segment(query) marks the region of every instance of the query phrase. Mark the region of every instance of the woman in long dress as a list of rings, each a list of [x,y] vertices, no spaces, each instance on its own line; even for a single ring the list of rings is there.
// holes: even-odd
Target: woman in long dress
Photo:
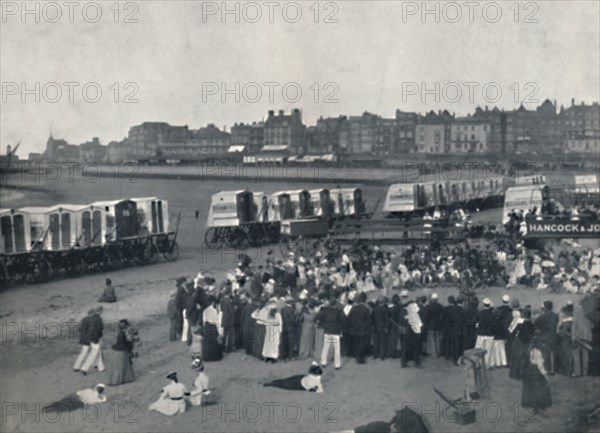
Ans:
[[[320,360],[324,344],[324,329],[315,322],[314,334],[314,359]],[[321,304],[315,306],[315,316],[319,311],[322,306]]]
[[[107,365],[107,384],[113,386],[128,383],[135,380],[135,376],[132,363],[134,344],[139,341],[135,328],[131,327],[128,321],[124,319],[119,321],[116,343],[112,346]]]
[[[402,306],[400,302],[400,298],[398,294],[394,294],[392,297],[392,305],[389,309],[389,318],[390,322],[389,329],[386,339],[386,358],[390,358],[394,359],[398,358],[398,344],[400,337],[398,326],[401,322]]]
[[[156,411],[168,416],[172,416],[178,413],[184,413],[186,407],[185,396],[188,395],[186,388],[183,384],[179,383],[176,372],[171,372],[166,376],[171,382],[163,388],[160,396],[158,400],[152,403],[149,407],[149,411]]]
[[[265,308],[264,303],[260,308],[258,308],[251,314],[251,318],[255,321],[254,328],[254,337],[252,343],[252,355],[259,359],[263,359],[263,349],[266,336],[266,327],[265,322],[267,315],[267,311]]]
[[[275,387],[287,390],[297,390],[321,393],[323,392],[323,388],[321,382],[322,369],[318,364],[314,363],[310,367],[308,375],[296,375],[282,379],[278,379],[264,384],[265,387]]]
[[[204,333],[202,341],[202,352],[204,361],[218,361],[222,359],[222,350],[218,340],[219,334],[218,330],[220,326],[219,319],[219,315],[217,309],[217,300],[214,296],[210,296],[208,299],[209,304],[203,312],[202,317],[204,327],[203,331]]]
[[[316,314],[314,310],[314,305],[312,301],[303,307],[302,316],[303,317],[299,347],[299,359],[313,358],[315,349],[315,329],[316,325],[314,321]]]
[[[572,335],[573,313],[573,305],[567,305],[562,310],[563,316],[558,326],[556,360],[556,371],[560,374],[570,376],[572,372]]]
[[[265,321],[266,331],[265,339],[262,354],[266,361],[273,363],[277,361],[279,357],[279,348],[281,339],[282,325],[282,318],[276,307],[274,306],[268,309],[268,313]]]
[[[531,338],[525,353],[525,366],[523,376],[523,383],[521,399],[521,407],[532,409],[535,414],[546,409],[552,405],[552,397],[550,388],[547,379],[548,374],[544,366],[544,360],[541,348],[538,342],[533,342],[535,337]]]
[[[524,366],[524,351],[525,353],[527,343],[523,342],[521,334],[527,335],[529,333],[533,332],[532,329],[527,330],[534,325],[522,318],[519,310],[513,310],[513,318],[508,328],[507,350],[509,370],[509,377],[514,379],[521,380],[522,378]]]

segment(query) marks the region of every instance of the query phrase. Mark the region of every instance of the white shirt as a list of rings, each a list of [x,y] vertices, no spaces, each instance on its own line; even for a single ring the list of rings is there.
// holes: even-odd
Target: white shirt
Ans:
[[[77,391],[77,395],[82,402],[87,405],[89,404],[93,404],[105,402],[107,399],[107,397],[98,393],[95,389],[83,389],[85,390]]]
[[[210,306],[204,310],[203,315],[203,322],[205,323],[209,323],[217,325],[219,324],[219,316],[217,310],[212,306]]]
[[[321,376],[309,374],[309,375],[303,377],[301,381],[302,386],[307,390],[309,391],[313,389],[315,389],[317,393],[321,393],[323,392],[323,388],[321,382]]]

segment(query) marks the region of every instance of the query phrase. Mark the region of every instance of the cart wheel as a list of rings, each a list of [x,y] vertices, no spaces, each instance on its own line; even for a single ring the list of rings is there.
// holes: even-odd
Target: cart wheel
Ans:
[[[170,249],[164,252],[163,254],[164,258],[168,261],[175,261],[178,259],[179,255],[179,249],[178,245],[176,241],[173,241],[170,246]]]
[[[158,254],[155,248],[153,250],[154,244],[150,243],[146,243],[145,245],[138,247],[139,249],[134,258],[135,262],[138,266],[142,266],[155,263],[158,259]]]
[[[223,238],[216,227],[211,227],[206,230],[204,238],[206,246],[210,248],[218,248],[223,242]]]

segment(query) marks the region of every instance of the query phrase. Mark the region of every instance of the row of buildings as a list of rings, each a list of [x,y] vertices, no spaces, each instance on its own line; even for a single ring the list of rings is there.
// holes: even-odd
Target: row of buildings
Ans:
[[[534,110],[527,110],[523,106],[511,111],[478,107],[473,114],[459,118],[445,110],[421,114],[397,110],[393,119],[366,112],[359,116],[343,116],[318,119],[315,125],[306,126],[303,122],[300,110],[295,109],[290,113],[269,111],[265,119],[251,123],[236,123],[227,131],[211,124],[198,129],[191,129],[187,126],[175,126],[162,122],[147,122],[130,128],[128,136],[120,141],[102,145],[97,137],[80,145],[71,145],[64,140],[49,138],[45,154],[30,154],[30,159],[64,160],[81,162],[164,161],[191,161],[233,154],[256,155],[267,151],[296,156],[332,154],[337,156],[360,155],[383,158],[402,156],[408,153],[435,154],[545,154],[552,152],[600,153],[600,108],[597,102],[590,105],[583,103],[576,105],[574,99],[568,109],[547,100]]]

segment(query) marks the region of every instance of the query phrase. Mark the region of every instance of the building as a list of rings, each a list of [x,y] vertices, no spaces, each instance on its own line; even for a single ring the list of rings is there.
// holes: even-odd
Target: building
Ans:
[[[147,160],[161,158],[159,150],[159,142],[165,143],[176,142],[185,142],[189,136],[189,131],[188,126],[173,126],[164,122],[145,122],[140,125],[134,126],[130,128],[126,142],[129,148],[127,153],[134,159],[139,160]]]
[[[575,105],[574,98],[569,108],[561,110],[563,132],[564,134],[564,150],[568,152],[587,153],[593,153],[597,156],[600,151],[600,107],[597,101],[591,105],[587,105],[583,102],[579,105]]]
[[[306,153],[306,127],[302,122],[301,111],[295,108],[290,115],[285,115],[283,110],[280,110],[277,117],[272,110],[268,112],[268,116],[264,125],[264,146],[288,146],[291,153],[297,155],[302,155]]]
[[[226,154],[231,144],[230,133],[221,130],[213,124],[206,124],[208,125],[197,130],[192,131],[192,141],[199,146],[202,153],[214,155],[217,154]]]
[[[79,162],[79,146],[70,144],[64,139],[54,139],[51,133],[47,141],[46,149],[44,153],[44,158],[49,161],[56,162]]]
[[[230,142],[231,146],[243,146],[245,152],[253,154],[259,152],[264,144],[264,132],[265,126],[264,122],[254,122],[252,123],[235,123],[231,128]]]
[[[420,124],[416,126],[416,148],[418,153],[437,154],[445,153],[449,144],[449,127],[444,124]]]
[[[123,139],[122,141],[112,141],[108,143],[107,150],[106,160],[111,163],[117,163],[130,161],[134,158],[128,154],[128,149],[130,148],[126,142],[127,139]]]
[[[440,111],[436,112],[432,111],[428,112],[424,116],[420,116],[418,120],[419,124],[416,127],[415,145],[417,153],[425,153],[429,154],[444,153],[448,152],[450,148],[450,125],[454,122],[455,116],[446,110]]]
[[[507,128],[507,115],[503,110],[499,110],[496,106],[490,111],[487,105],[484,110],[479,107],[477,107],[472,117],[479,120],[489,123],[491,129],[489,136],[489,143],[488,147],[490,152],[506,155],[507,149],[514,149],[514,140],[512,132],[509,135]]]
[[[396,119],[388,119],[377,116],[375,126],[375,134],[372,151],[375,155],[382,156],[388,156],[397,153],[397,128]]]
[[[307,128],[307,148],[309,153],[317,154],[332,153],[339,153],[340,149],[340,132],[345,129],[348,119],[346,116],[340,115],[341,116],[326,118],[320,117],[317,121],[316,126]]]
[[[418,117],[417,113],[411,112],[403,112],[400,110],[396,110],[395,120],[396,118],[396,147],[394,153],[399,155],[414,152],[416,149],[416,145],[415,134],[418,121]]]
[[[507,135],[512,138],[512,149],[506,149],[511,153],[533,153],[540,154],[552,152],[561,151],[563,143],[563,135],[562,120],[560,115],[556,109],[556,103],[553,103],[549,100],[545,100],[541,105],[534,110],[527,110],[522,105],[516,110],[507,113]]]
[[[191,161],[201,159],[210,156],[226,154],[230,146],[230,134],[217,128],[214,124],[210,124],[197,130],[193,130],[189,131],[185,134],[175,135],[170,135],[167,140],[161,138],[159,142],[158,154],[161,160],[168,160]]]
[[[445,153],[486,153],[494,149],[490,147],[490,140],[492,127],[490,123],[484,120],[477,119],[473,116],[456,118],[454,122],[450,125],[450,139],[446,146]]]
[[[98,137],[93,137],[92,141],[90,141],[83,143],[79,146],[79,162],[81,163],[102,162],[106,159],[108,150],[107,146],[103,146],[100,142]]]
[[[348,121],[341,124],[339,143],[339,149],[342,154],[367,154],[372,155],[376,147],[376,142],[378,139],[377,127],[379,116],[373,114],[365,111],[361,116],[349,116]]]

